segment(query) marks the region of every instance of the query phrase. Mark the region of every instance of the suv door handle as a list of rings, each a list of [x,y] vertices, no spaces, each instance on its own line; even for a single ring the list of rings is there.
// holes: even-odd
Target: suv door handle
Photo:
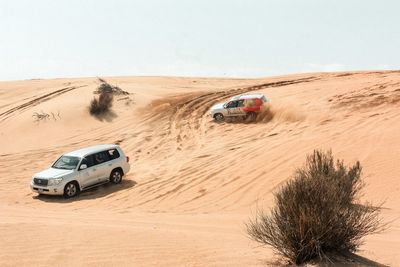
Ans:
[[[112,163],[111,163],[109,164],[108,165],[108,166],[112,166]]]

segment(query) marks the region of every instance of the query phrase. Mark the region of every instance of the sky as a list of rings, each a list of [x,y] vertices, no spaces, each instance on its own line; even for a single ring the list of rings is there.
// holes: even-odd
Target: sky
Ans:
[[[109,76],[202,76],[225,77],[262,77],[303,72],[400,69],[400,1],[394,0],[239,0],[103,0],[0,0],[0,80],[13,80],[68,77]]]

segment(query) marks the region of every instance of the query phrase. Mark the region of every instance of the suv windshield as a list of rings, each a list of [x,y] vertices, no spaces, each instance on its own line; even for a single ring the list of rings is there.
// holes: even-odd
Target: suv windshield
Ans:
[[[62,156],[53,164],[52,168],[60,169],[64,169],[71,170],[76,168],[80,160],[80,158],[79,157],[67,156]]]

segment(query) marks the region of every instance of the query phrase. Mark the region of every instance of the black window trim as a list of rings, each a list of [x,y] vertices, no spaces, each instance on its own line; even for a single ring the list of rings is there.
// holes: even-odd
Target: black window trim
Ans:
[[[90,168],[113,160],[118,159],[121,157],[121,154],[116,147],[115,148],[111,148],[104,150],[99,151],[88,154],[82,157],[80,162],[78,165],[78,170],[80,170],[80,168],[84,159],[89,156],[91,156],[95,157],[96,154],[103,153],[107,154],[107,160],[101,163],[96,163],[94,159],[93,160],[93,165],[87,168]],[[110,150],[114,150],[117,152],[118,156],[119,157],[114,158],[109,157],[111,156],[109,152]]]

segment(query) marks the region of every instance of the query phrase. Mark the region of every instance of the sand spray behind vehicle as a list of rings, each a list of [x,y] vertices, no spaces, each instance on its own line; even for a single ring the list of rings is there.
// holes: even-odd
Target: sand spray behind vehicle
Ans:
[[[206,93],[208,92],[194,92],[184,94],[167,96],[153,101],[150,105],[146,107],[146,113],[150,113],[152,120],[156,120],[166,116],[171,116],[175,113],[174,120],[187,118],[200,119],[210,107],[221,99],[220,92]],[[301,109],[290,103],[278,103],[275,102],[271,103],[267,103],[263,105],[255,120],[247,122],[260,123],[267,123],[272,121],[281,122],[294,122],[303,121],[306,117]],[[233,122],[240,122],[234,119],[229,119]],[[252,103],[246,103],[247,105]]]
[[[303,121],[306,116],[297,108],[292,105],[284,104],[270,103],[266,103],[268,104],[263,105],[256,119],[256,123],[267,123],[271,121],[284,122],[292,122]]]

